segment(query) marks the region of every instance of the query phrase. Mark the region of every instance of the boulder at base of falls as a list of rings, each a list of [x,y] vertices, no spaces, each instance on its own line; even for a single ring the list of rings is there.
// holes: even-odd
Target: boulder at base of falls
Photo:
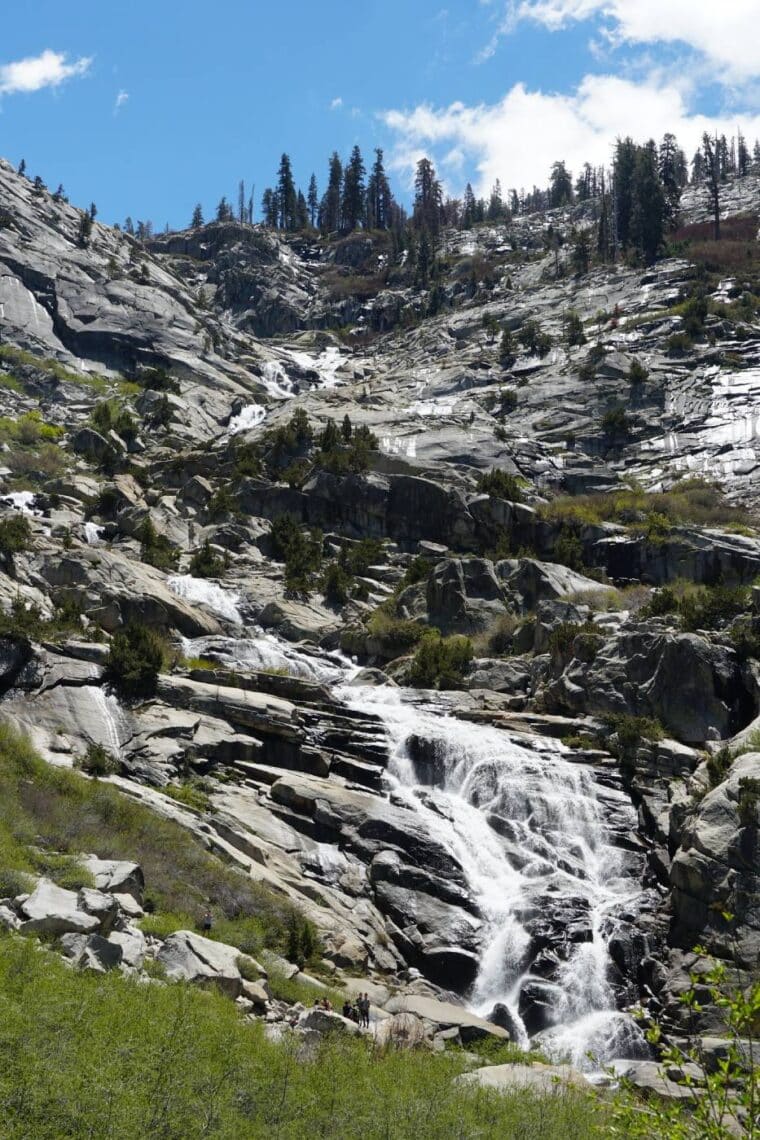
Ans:
[[[680,847],[673,860],[670,873],[673,915],[671,933],[672,943],[687,950],[700,943],[727,960],[735,957],[739,964],[752,969],[760,956],[760,864],[757,851],[760,811],[757,794],[751,790],[760,786],[760,753],[753,751],[734,760],[726,780],[707,794],[684,825]],[[722,916],[727,911],[735,917],[729,925]]]
[[[568,1087],[589,1090],[589,1083],[582,1073],[570,1066],[537,1064],[531,1065],[513,1064],[486,1066],[461,1075],[455,1079],[457,1083],[475,1085],[504,1092],[524,1090],[541,1095],[548,1093],[565,1094]]]
[[[266,977],[266,972],[251,958],[242,954],[237,948],[208,939],[189,931],[177,931],[166,939],[158,953],[157,960],[162,963],[169,979],[187,981],[201,985],[214,985],[233,998],[237,998],[243,991],[243,979],[239,965],[241,958],[262,977]]]
[[[406,994],[396,996],[387,1002],[385,1008],[389,1014],[413,1014],[432,1026],[434,1032],[447,1029],[456,1028],[463,1043],[491,1037],[504,1041],[510,1039],[507,1030],[453,1003],[445,1002],[429,997]]]

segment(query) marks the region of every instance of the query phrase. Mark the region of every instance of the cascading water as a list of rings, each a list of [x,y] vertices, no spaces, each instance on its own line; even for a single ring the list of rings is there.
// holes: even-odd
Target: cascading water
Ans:
[[[622,791],[598,785],[590,768],[574,761],[561,744],[540,738],[514,738],[500,729],[468,723],[449,714],[446,698],[383,686],[367,687],[349,683],[357,670],[343,656],[291,645],[264,631],[250,630],[245,638],[205,638],[187,643],[188,656],[209,656],[234,669],[284,669],[296,676],[335,686],[338,698],[358,711],[375,713],[384,723],[391,747],[389,774],[395,795],[416,812],[429,833],[460,865],[483,924],[479,968],[469,999],[476,1011],[488,1016],[497,1004],[505,1006],[513,1034],[524,1043],[538,1034],[544,1051],[586,1067],[589,1052],[600,1062],[645,1054],[647,1046],[631,1018],[618,1011],[609,943],[621,916],[635,914],[642,895],[636,857],[614,845],[610,820],[617,832],[635,832],[634,808]],[[226,599],[237,610],[238,597]]]
[[[507,1007],[513,1031],[525,1042],[529,1036],[524,1019],[539,998],[543,1047],[582,1066],[589,1051],[600,1060],[642,1052],[643,1039],[632,1020],[617,1012],[607,944],[618,914],[635,908],[642,889],[625,854],[611,844],[598,791],[590,769],[568,760],[560,744],[537,739],[527,748],[498,729],[469,724],[426,702],[422,696],[387,688],[343,688],[339,695],[354,707],[373,711],[383,718],[393,746],[390,772],[404,801],[422,817],[428,830],[460,863],[484,922],[480,969],[469,1000],[478,1013],[488,1015],[497,1003]],[[605,796],[632,831],[636,815],[623,793],[605,789]]]

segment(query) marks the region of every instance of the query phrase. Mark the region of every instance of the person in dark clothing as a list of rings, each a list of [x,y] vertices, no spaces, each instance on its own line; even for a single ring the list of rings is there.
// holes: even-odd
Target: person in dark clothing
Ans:
[[[352,1019],[353,1010],[350,1002],[347,998],[344,1003],[342,1012],[344,1017],[348,1019]]]
[[[369,1028],[370,1022],[370,1002],[368,994],[365,992],[359,996],[357,1003],[360,1017],[360,1026]]]
[[[213,923],[213,917],[209,908],[204,913],[201,926],[204,933],[207,933],[211,931]]]

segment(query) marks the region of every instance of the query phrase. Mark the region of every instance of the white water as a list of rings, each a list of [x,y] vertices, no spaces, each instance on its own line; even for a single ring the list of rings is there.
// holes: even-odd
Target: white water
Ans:
[[[556,910],[560,912],[550,941],[562,963],[552,978],[550,1026],[539,1035],[542,1049],[585,1068],[589,1051],[600,1061],[642,1054],[643,1038],[631,1018],[615,1009],[615,994],[608,980],[610,962],[607,945],[617,914],[635,912],[641,891],[638,879],[625,868],[626,855],[611,845],[605,826],[605,811],[615,811],[616,824],[636,828],[635,810],[623,793],[605,789],[603,805],[590,768],[570,761],[562,744],[540,738],[514,738],[499,729],[470,724],[447,714],[447,697],[390,688],[351,685],[356,668],[342,656],[290,645],[261,630],[244,639],[204,638],[186,642],[188,656],[210,656],[238,669],[286,669],[291,674],[334,686],[339,698],[358,711],[376,713],[384,722],[390,743],[389,775],[396,795],[415,811],[432,837],[458,861],[484,922],[479,972],[469,999],[474,1010],[487,1016],[498,1002],[508,1006],[520,1031],[520,989],[533,978],[528,969],[536,953],[535,933],[540,939]],[[421,785],[409,748],[412,736],[424,740],[435,757],[439,787]],[[557,928],[568,905],[584,925],[586,941],[557,941]],[[325,850],[321,862],[331,866],[331,853]]]
[[[90,521],[84,522],[84,531],[85,539],[88,545],[98,546],[102,543],[105,532],[105,528]]]
[[[124,719],[121,707],[116,697],[112,694],[105,692],[101,686],[93,685],[88,690],[97,709],[99,725],[102,729],[99,742],[113,754],[116,758],[120,757],[122,745],[122,736]]]
[[[229,436],[232,436],[247,431],[255,427],[265,419],[267,412],[265,407],[256,403],[252,403],[244,406],[238,414],[230,420],[227,431]]]
[[[7,493],[2,496],[2,502],[23,514],[32,517],[42,517],[42,512],[32,507],[36,497],[35,492],[25,491]]]
[[[590,1050],[601,1060],[617,1055],[620,1045],[641,1050],[641,1036],[631,1020],[617,1012],[608,974],[607,940],[616,914],[635,906],[641,889],[636,878],[624,874],[623,855],[608,843],[601,806],[591,771],[564,758],[562,745],[538,739],[530,749],[500,730],[466,723],[423,701],[419,693],[410,700],[400,689],[344,687],[339,694],[351,706],[380,714],[390,735],[392,756],[390,773],[398,783],[397,792],[423,819],[428,830],[459,862],[486,924],[480,967],[470,1000],[477,1012],[487,1016],[497,1002],[507,1005],[519,1026],[520,987],[530,979],[528,953],[533,941],[527,925],[551,916],[552,907],[571,899],[581,901],[591,939],[558,948],[565,957],[552,990],[557,996],[550,1016],[557,1028],[545,1032],[544,1047],[583,1066]],[[413,735],[433,743],[444,786],[435,789],[420,786],[407,745]],[[620,812],[629,815],[631,829],[635,829],[635,812],[622,793],[606,792]]]
[[[167,586],[176,596],[193,604],[199,604],[232,623],[242,626],[243,622],[239,607],[242,600],[239,594],[225,589],[205,579],[195,578],[190,575],[172,575],[167,580]]]
[[[293,395],[293,382],[288,376],[282,364],[278,361],[266,361],[262,367],[262,382],[269,395],[277,399],[290,399]]]

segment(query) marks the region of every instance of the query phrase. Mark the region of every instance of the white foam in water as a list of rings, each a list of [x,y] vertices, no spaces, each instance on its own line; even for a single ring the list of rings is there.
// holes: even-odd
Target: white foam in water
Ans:
[[[34,492],[28,491],[20,491],[6,494],[2,496],[2,501],[16,510],[30,517],[42,517],[42,512],[33,508],[33,504],[36,496]]]
[[[227,668],[240,671],[285,671],[292,676],[322,684],[333,685],[344,681],[358,670],[339,654],[325,654],[315,649],[308,653],[262,630],[254,629],[251,636],[240,639],[217,637],[208,637],[184,640],[184,652],[187,657],[202,657],[209,656],[219,660]]]
[[[242,599],[238,593],[225,590],[219,586],[205,579],[195,578],[190,575],[175,575],[167,578],[167,587],[178,597],[192,604],[200,604],[233,624],[243,625],[243,621],[239,608]]]
[[[231,419],[228,428],[228,434],[231,436],[251,429],[255,427],[265,419],[267,412],[265,407],[256,403],[252,403],[243,407],[238,415]]]
[[[270,396],[277,399],[290,399],[293,395],[293,382],[288,376],[281,362],[277,361],[266,361],[262,367],[262,382]]]
[[[320,356],[314,357],[306,353],[291,351],[289,355],[294,362],[303,368],[317,372],[319,376],[319,388],[330,389],[340,386],[342,382],[337,376],[337,372],[343,363],[340,351],[337,347],[332,346],[324,349]]]
[[[557,1057],[568,1055],[578,1064],[588,1067],[587,1052],[592,1051],[601,1063],[637,1041],[639,1056],[643,1039],[631,1020],[618,1012],[607,976],[610,963],[604,931],[612,927],[605,920],[635,905],[641,891],[637,878],[624,876],[624,856],[607,842],[603,812],[590,769],[564,759],[561,747],[552,741],[536,741],[535,750],[519,745],[501,730],[460,721],[422,702],[418,693],[410,702],[398,689],[343,687],[339,695],[352,706],[377,713],[384,721],[393,747],[390,773],[398,782],[398,793],[421,816],[428,831],[460,864],[487,926],[480,967],[470,1000],[476,1011],[486,1016],[498,1001],[508,1006],[519,1029],[518,1001],[521,985],[527,980],[525,955],[531,940],[524,922],[546,913],[552,902],[579,898],[587,907],[593,939],[573,946],[557,979],[554,1015],[557,1026],[541,1045]],[[413,735],[432,742],[442,773],[443,788],[420,788],[407,745]],[[605,790],[605,796],[635,829],[635,812],[623,793]],[[491,813],[507,839],[502,837],[487,821]]]
[[[88,686],[80,692],[89,692],[98,712],[96,722],[103,727],[100,742],[118,759],[121,751],[124,720],[124,715],[116,697],[106,692],[99,686]]]
[[[84,533],[87,544],[94,546],[102,544],[103,536],[105,532],[105,528],[90,521],[84,523]]]

